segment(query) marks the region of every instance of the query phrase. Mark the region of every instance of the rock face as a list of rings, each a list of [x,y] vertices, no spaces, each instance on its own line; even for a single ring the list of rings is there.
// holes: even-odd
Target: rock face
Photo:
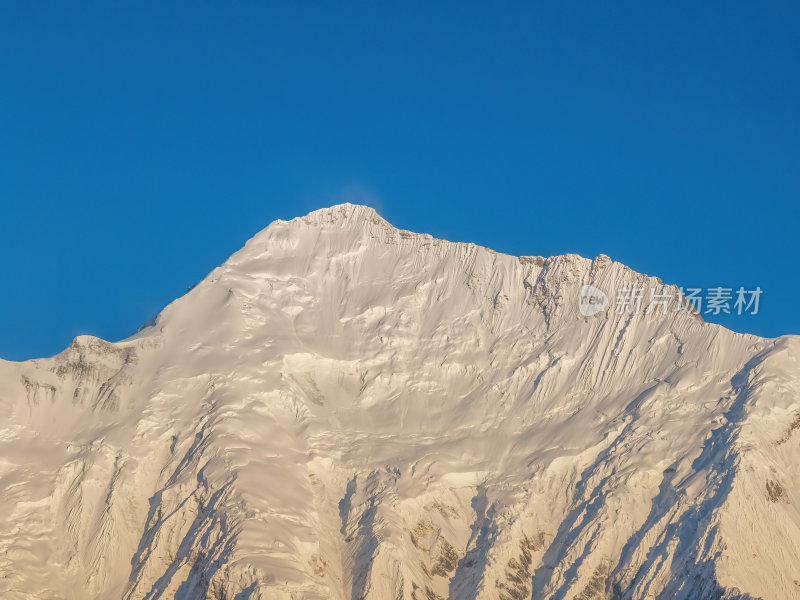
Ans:
[[[115,344],[82,335],[54,358],[0,364],[0,595],[4,600],[277,599],[642,599],[799,598],[800,581],[800,339],[788,337],[771,340],[733,333],[687,312],[617,314],[613,306],[586,318],[578,311],[578,290],[589,284],[605,290],[662,285],[605,257],[514,257],[395,229],[367,207],[341,205],[270,225],[133,338]]]

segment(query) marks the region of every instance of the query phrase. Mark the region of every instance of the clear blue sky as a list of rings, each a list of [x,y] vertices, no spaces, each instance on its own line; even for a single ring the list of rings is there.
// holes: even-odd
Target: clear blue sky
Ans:
[[[0,3],[0,277],[0,357],[16,360],[57,353],[77,334],[88,333],[112,340],[126,337],[275,218],[288,218],[343,200],[371,203],[394,225],[454,240],[471,241],[513,254],[605,253],[639,270],[685,286],[762,286],[761,314],[723,320],[733,329],[770,336],[800,332],[798,229],[800,225],[800,11],[795,3],[711,2],[436,3],[380,2],[6,2]]]

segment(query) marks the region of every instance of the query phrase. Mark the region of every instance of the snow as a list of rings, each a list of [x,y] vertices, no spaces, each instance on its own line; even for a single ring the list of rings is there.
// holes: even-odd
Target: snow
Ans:
[[[662,284],[603,256],[517,257],[395,229],[370,208],[345,204],[270,225],[134,336],[116,344],[83,335],[55,357],[19,363],[0,362],[0,541],[0,596],[4,599],[277,599],[744,598],[784,599],[800,596],[800,481],[793,465],[800,449],[800,341],[794,336],[770,340],[731,332],[688,313],[617,315],[612,305],[594,316],[581,316],[576,299],[585,284],[606,290]]]

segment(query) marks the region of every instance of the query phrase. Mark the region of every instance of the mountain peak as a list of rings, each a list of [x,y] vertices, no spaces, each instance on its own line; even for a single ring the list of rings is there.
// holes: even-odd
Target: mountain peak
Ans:
[[[55,358],[0,364],[0,477],[11,492],[0,495],[0,597],[37,600],[62,589],[100,600],[201,598],[375,600],[427,598],[598,598],[612,592],[632,600],[651,598],[795,598],[800,560],[797,459],[800,445],[800,346],[737,334],[682,313],[618,311],[610,300],[588,316],[579,309],[584,286],[611,294],[622,287],[662,288],[663,283],[601,256],[517,257],[395,229],[368,206],[341,204],[268,226],[134,338],[113,345],[84,335]]]
[[[315,210],[302,217],[295,218],[293,221],[300,220],[309,224],[331,224],[335,223],[342,224],[359,223],[388,224],[377,212],[374,208],[366,205],[353,204],[349,203],[336,204],[329,207]]]

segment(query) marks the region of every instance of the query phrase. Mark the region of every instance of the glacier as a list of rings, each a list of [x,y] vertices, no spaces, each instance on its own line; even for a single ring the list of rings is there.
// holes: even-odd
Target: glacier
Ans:
[[[270,225],[138,333],[117,343],[81,335],[53,358],[0,363],[0,597],[4,600],[278,600],[764,599],[800,598],[800,337],[767,339],[733,332],[689,312],[618,314],[611,307],[583,317],[576,302],[583,285],[605,290],[663,285],[605,256],[516,257],[394,228],[369,207],[343,204]]]

